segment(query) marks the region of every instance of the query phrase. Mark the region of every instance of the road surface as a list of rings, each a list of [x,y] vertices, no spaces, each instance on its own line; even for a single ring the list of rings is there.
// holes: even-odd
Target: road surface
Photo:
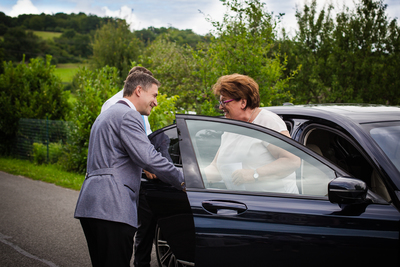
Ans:
[[[91,266],[90,259],[84,235],[78,220],[73,218],[74,211],[79,192],[74,190],[67,189],[43,182],[29,179],[24,177],[12,175],[0,171],[0,266],[4,267],[25,266]],[[153,249],[151,267],[157,266]]]

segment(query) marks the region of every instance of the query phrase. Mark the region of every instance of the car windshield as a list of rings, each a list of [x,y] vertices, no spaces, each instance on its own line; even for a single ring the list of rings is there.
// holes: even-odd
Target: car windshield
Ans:
[[[388,157],[400,172],[400,122],[391,123],[380,123],[371,128],[369,132],[372,137],[375,141]]]

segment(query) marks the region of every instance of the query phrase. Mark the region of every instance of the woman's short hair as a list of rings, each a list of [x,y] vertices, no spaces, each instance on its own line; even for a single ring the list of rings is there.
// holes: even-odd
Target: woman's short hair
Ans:
[[[123,97],[128,97],[132,95],[134,91],[139,85],[146,91],[153,85],[151,84],[155,84],[159,87],[161,85],[159,81],[152,76],[148,74],[141,71],[136,71],[129,74],[125,81],[123,95]]]
[[[229,97],[238,101],[241,99],[246,99],[247,103],[245,109],[248,108],[253,109],[259,107],[260,103],[259,87],[257,83],[252,78],[248,76],[235,73],[230,75],[221,76],[213,86],[213,93],[217,96],[223,95]]]

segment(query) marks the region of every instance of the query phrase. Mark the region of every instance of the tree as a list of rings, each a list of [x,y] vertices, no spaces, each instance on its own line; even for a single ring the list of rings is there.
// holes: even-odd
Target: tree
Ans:
[[[40,50],[41,40],[35,35],[30,31],[26,32],[23,28],[16,27],[14,28],[9,28],[3,38],[3,46],[5,54],[5,61],[13,61],[17,62],[21,61],[25,54],[27,60],[38,57],[38,56],[42,55]]]
[[[107,66],[116,67],[120,73],[120,77],[125,78],[129,72],[132,61],[137,61],[143,47],[143,43],[138,39],[134,35],[129,29],[129,26],[125,20],[119,20],[115,23],[111,21],[103,25],[100,29],[95,32],[94,40],[92,44],[93,50],[93,57],[91,61],[93,69],[101,68]]]
[[[10,62],[4,62],[4,73],[0,75],[0,104],[2,108],[0,111],[0,147],[2,154],[10,154],[15,143],[18,124],[20,118],[50,119],[55,120],[64,120],[67,116],[70,108],[68,103],[69,93],[63,90],[63,86],[60,79],[54,73],[55,66],[51,65],[51,56],[47,56],[45,60],[40,58],[31,59],[29,64],[21,63],[15,66]]]
[[[214,36],[208,34],[209,41],[203,42],[198,42],[196,48],[186,45],[181,45],[176,40],[179,36],[179,31],[172,30],[158,36],[146,49],[143,55],[138,62],[152,70],[154,74],[161,82],[160,92],[170,97],[179,96],[176,102],[177,112],[184,110],[194,111],[198,114],[211,115],[220,115],[216,108],[218,102],[212,92],[212,86],[220,76],[228,74],[237,73],[248,75],[255,79],[260,86],[260,95],[264,106],[276,104],[291,100],[291,96],[288,90],[288,82],[294,75],[296,71],[291,71],[288,76],[284,75],[286,57],[279,54],[279,48],[275,54],[271,49],[275,37],[274,32],[275,23],[271,14],[267,13],[263,4],[256,0],[241,1],[237,0],[223,2],[229,9],[221,23],[209,20],[215,28]]]
[[[175,115],[177,112],[175,101],[180,97],[177,96],[169,97],[165,94],[159,94],[157,98],[158,106],[154,107],[150,114],[149,118],[149,122],[152,130],[153,132],[166,126],[169,125],[173,124],[175,119]]]
[[[275,35],[275,22],[272,15],[265,10],[265,4],[257,0],[232,0],[230,1],[222,1],[228,10],[225,14],[222,22],[219,22],[210,20],[215,29],[214,33],[216,37],[212,38],[209,46],[193,53],[198,61],[199,69],[195,73],[201,81],[201,89],[197,91],[197,95],[202,96],[205,107],[208,107],[212,103],[217,103],[211,92],[211,87],[217,80],[220,76],[234,73],[238,73],[250,76],[259,84],[260,95],[261,99],[261,106],[267,106],[293,100],[288,89],[288,82],[294,75],[296,71],[292,72],[289,77],[284,77],[284,73],[286,62],[286,58],[282,62],[279,52],[272,54],[271,49],[274,43]]]
[[[174,42],[169,41],[169,34],[165,34],[160,36],[146,48],[144,54],[140,57],[139,62],[140,64],[149,68],[153,73],[156,78],[160,80],[161,84],[159,91],[169,97],[173,97],[179,94],[179,98],[175,101],[178,112],[184,110],[195,110],[198,96],[196,93],[198,91],[200,80],[192,74],[197,68],[197,63],[192,54],[192,49],[187,46],[181,46]]]
[[[0,36],[2,36],[8,31],[8,27],[0,22]]]
[[[177,45],[182,46],[188,45],[193,48],[197,48],[196,47],[199,42],[207,42],[207,36],[202,36],[195,33],[190,29],[182,30],[177,29],[172,27],[167,28],[163,27],[159,28],[152,27],[148,27],[147,29],[138,30],[134,32],[134,35],[147,45],[149,45],[159,37],[162,36],[171,42],[175,42]]]
[[[52,40],[47,41],[48,44],[54,52],[56,52],[58,56],[57,59],[59,63],[81,62],[85,59],[89,58],[92,54],[92,48],[90,44],[90,34],[82,34],[78,33],[74,30],[70,29],[65,31],[61,36]],[[61,53],[56,50],[57,48],[62,49]]]
[[[350,12],[341,11],[336,18],[336,28],[334,32],[335,45],[333,51],[332,67],[334,75],[331,80],[333,97],[329,100],[337,102],[357,102],[387,104],[400,104],[400,98],[398,92],[398,87],[400,84],[396,76],[392,76],[397,65],[397,74],[400,70],[398,67],[399,51],[400,47],[397,42],[397,54],[395,49],[390,52],[388,48],[391,42],[389,38],[390,33],[389,22],[385,14],[386,6],[382,1],[366,0],[362,0],[357,3],[354,11]],[[392,27],[392,39],[396,34],[399,39],[399,27]],[[397,88],[391,86],[397,83]],[[393,20],[392,25],[397,24]]]
[[[0,12],[0,24],[4,24],[7,27],[14,27],[13,18],[8,16],[3,12]]]
[[[354,11],[345,6],[337,14],[335,19],[331,18],[331,11],[334,6],[329,6],[327,10],[323,9],[318,16],[316,9],[316,0],[313,0],[310,6],[304,5],[303,11],[296,11],[299,28],[295,40],[295,51],[297,63],[302,65],[302,72],[291,82],[298,103],[329,103],[346,102],[387,104],[398,105],[400,101],[398,90],[400,83],[396,76],[399,71],[400,31],[396,20],[389,21],[385,14],[386,6],[383,1],[367,0],[359,0]]]
[[[315,0],[309,6],[305,4],[302,12],[297,8],[296,15],[299,27],[294,40],[294,55],[295,53],[294,61],[291,62],[290,69],[296,68],[296,66],[301,65],[301,70],[296,78],[291,81],[291,87],[295,96],[295,103],[318,103],[322,101],[330,94],[330,85],[327,85],[326,79],[330,76],[331,71],[329,65],[329,59],[332,53],[332,35],[334,28],[334,23],[331,14],[333,6],[328,6],[327,10],[323,9],[318,16],[316,11],[317,3]]]
[[[116,68],[107,66],[93,71],[86,68],[80,69],[74,79],[73,84],[78,88],[75,88],[76,96],[79,100],[74,103],[69,119],[73,124],[70,134],[69,141],[65,148],[66,152],[62,165],[69,171],[84,173],[86,170],[86,165],[88,146],[91,128],[95,120],[100,113],[102,105],[106,100],[120,90],[121,82]]]

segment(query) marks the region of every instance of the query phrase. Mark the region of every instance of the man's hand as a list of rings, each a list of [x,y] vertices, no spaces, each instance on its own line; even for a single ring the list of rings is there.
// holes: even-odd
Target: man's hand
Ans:
[[[154,179],[157,179],[156,175],[149,172],[143,169],[144,172],[147,178],[148,179],[152,179],[150,180]]]

